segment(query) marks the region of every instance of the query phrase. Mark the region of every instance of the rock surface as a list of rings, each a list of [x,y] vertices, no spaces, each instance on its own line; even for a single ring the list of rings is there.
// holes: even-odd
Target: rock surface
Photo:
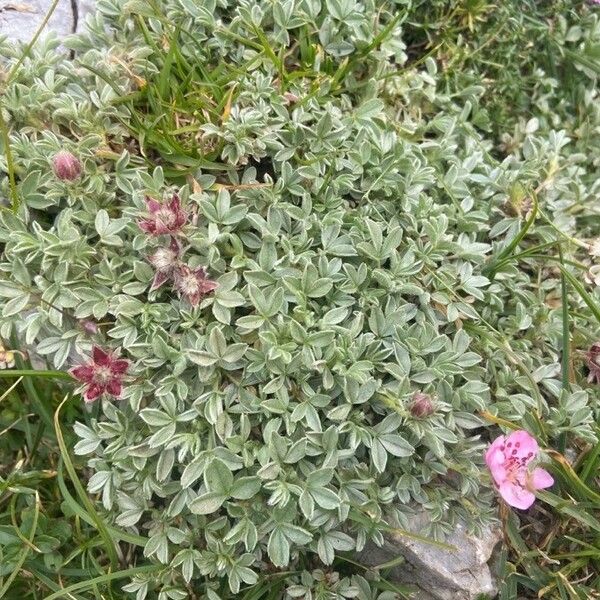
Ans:
[[[501,531],[499,527],[489,528],[480,536],[469,535],[463,525],[459,525],[445,542],[457,550],[451,551],[397,534],[387,534],[386,543],[381,549],[371,544],[362,552],[360,558],[363,563],[372,566],[383,564],[401,556],[405,557],[405,562],[391,569],[390,578],[397,581],[416,584],[423,592],[416,597],[420,600],[475,600],[483,594],[493,597],[497,594],[497,586],[488,564],[495,547],[501,539]],[[418,533],[427,522],[425,513],[420,513],[411,522],[411,532]]]
[[[0,36],[5,36],[10,40],[16,42],[30,42],[52,5],[52,0],[0,0]],[[53,31],[60,38],[81,30],[86,15],[92,12],[94,4],[93,0],[58,0],[58,3],[45,28],[45,32]]]

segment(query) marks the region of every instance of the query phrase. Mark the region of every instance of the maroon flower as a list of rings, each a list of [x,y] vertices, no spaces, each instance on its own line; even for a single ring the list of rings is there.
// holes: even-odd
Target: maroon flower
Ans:
[[[98,347],[94,346],[93,351],[92,360],[85,364],[75,367],[69,371],[71,375],[86,385],[84,396],[85,402],[92,402],[104,393],[117,397],[122,393],[122,379],[129,366],[129,361],[124,359],[120,359]]]
[[[173,276],[179,263],[180,246],[175,238],[171,238],[170,247],[162,247],[157,249],[148,259],[155,269],[155,275],[151,287],[151,291],[157,289]]]
[[[427,394],[420,392],[414,392],[410,406],[410,411],[413,417],[418,418],[423,418],[431,415],[435,409],[431,397]]]
[[[81,176],[82,168],[81,163],[78,158],[68,151],[63,150],[54,155],[52,160],[52,164],[55,175],[60,179],[66,181],[73,181],[77,179]]]
[[[206,270],[202,267],[196,269],[192,269],[186,265],[182,265],[177,270],[175,276],[175,286],[180,295],[186,299],[192,306],[197,306],[202,298],[215,290],[218,286],[217,282],[208,279]]]
[[[600,342],[595,342],[589,349],[586,353],[585,359],[589,370],[588,378],[588,382],[593,383],[600,383]]]
[[[170,201],[166,203],[161,203],[154,199],[148,196],[144,199],[149,213],[149,218],[143,219],[138,222],[139,227],[146,233],[153,236],[168,234],[175,234],[179,232],[187,220],[187,213],[182,209],[179,196],[175,193]]]

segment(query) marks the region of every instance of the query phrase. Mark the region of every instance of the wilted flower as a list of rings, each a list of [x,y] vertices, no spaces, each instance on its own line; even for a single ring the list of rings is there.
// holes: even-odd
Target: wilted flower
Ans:
[[[544,469],[537,467],[531,470],[528,465],[537,458],[539,448],[537,442],[529,433],[523,430],[512,432],[508,437],[500,436],[491,444],[485,455],[485,460],[500,494],[507,503],[515,508],[526,509],[530,507],[535,500],[534,491],[552,486],[554,482],[552,476]]]
[[[150,289],[153,290],[157,289],[173,275],[179,262],[180,247],[176,240],[172,237],[169,247],[162,247],[157,249],[148,259],[155,269],[155,275]]]
[[[595,342],[589,349],[586,353],[586,363],[589,370],[588,378],[588,382],[593,383],[600,383],[600,342]]]
[[[10,350],[6,350],[0,343],[0,369],[4,369],[11,368],[15,366],[15,352]]]
[[[129,361],[117,357],[110,353],[105,351],[98,347],[94,346],[93,349],[92,360],[85,364],[75,367],[69,371],[71,375],[86,385],[84,396],[85,402],[91,402],[104,393],[117,397],[122,393],[122,379],[129,366]]]
[[[206,270],[202,267],[196,269],[192,269],[186,265],[182,265],[177,270],[175,274],[175,286],[178,292],[193,306],[197,306],[202,298],[215,290],[218,286],[217,282],[208,279]]]
[[[414,392],[410,406],[410,411],[413,417],[422,418],[429,416],[434,412],[434,406],[430,395],[420,392]]]
[[[298,102],[299,98],[296,94],[295,94],[291,92],[287,91],[283,93],[284,102],[287,106],[288,105]]]
[[[588,271],[584,273],[584,279],[587,283],[592,284],[596,286],[600,286],[600,265],[595,265],[590,267]]]
[[[149,218],[143,219],[137,222],[141,230],[151,235],[175,234],[179,232],[187,220],[187,213],[182,209],[180,200],[178,195],[174,194],[171,200],[166,203],[161,203],[154,199],[148,196],[144,199],[149,213]]]
[[[600,238],[595,238],[589,245],[589,252],[590,256],[596,257],[600,257]]]
[[[77,157],[70,152],[65,150],[61,150],[53,157],[52,162],[54,173],[60,179],[66,181],[73,181],[77,179],[81,176],[82,168],[81,163]]]

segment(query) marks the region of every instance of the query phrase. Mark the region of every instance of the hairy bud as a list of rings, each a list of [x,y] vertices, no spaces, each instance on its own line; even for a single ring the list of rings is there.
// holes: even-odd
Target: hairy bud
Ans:
[[[415,392],[410,405],[410,411],[413,417],[422,418],[429,416],[434,412],[434,406],[430,395],[420,392]]]
[[[63,150],[54,155],[52,162],[55,175],[60,179],[64,181],[73,181],[79,178],[82,172],[82,166],[80,160],[70,152]]]

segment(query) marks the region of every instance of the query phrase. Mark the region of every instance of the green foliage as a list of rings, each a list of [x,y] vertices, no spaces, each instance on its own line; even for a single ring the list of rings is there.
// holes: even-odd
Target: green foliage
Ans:
[[[96,507],[83,495],[57,420],[57,443],[86,521],[114,566],[124,558],[106,540],[120,534],[143,565],[123,588],[137,597],[186,598],[193,588],[212,600],[246,592],[251,597],[393,598],[398,591],[354,575],[342,578],[319,569],[372,540],[380,544],[389,522],[404,528],[419,505],[432,515],[426,535],[441,539],[461,519],[474,529],[493,517],[492,494],[481,470],[485,420],[518,423],[550,447],[556,442],[578,452],[597,442],[598,391],[587,382],[580,355],[597,338],[598,286],[580,283],[591,264],[588,242],[598,235],[598,108],[596,83],[600,29],[596,15],[584,8],[581,15],[550,2],[529,18],[511,2],[497,11],[485,2],[381,3],[370,0],[291,0],[271,2],[101,0],[87,33],[64,41],[76,54],[73,62],[56,52],[56,40],[37,45],[6,87],[3,99],[17,184],[18,210],[0,212],[2,337],[47,359],[49,366],[61,372],[89,357],[92,345],[119,349],[132,363],[121,401],[107,398],[83,410],[72,428],[79,439],[71,450],[87,459],[89,493],[99,498]],[[179,237],[186,264],[205,267],[219,288],[193,308],[168,283],[151,292],[153,269],[147,258],[170,242],[167,237],[148,237],[136,225],[145,214],[144,195],[164,199],[178,191],[190,219]],[[506,72],[489,62],[506,46],[505,24],[514,22],[531,35],[533,51],[523,53],[512,43]],[[50,159],[62,148],[81,159],[84,175],[74,183],[57,180]],[[436,411],[422,419],[409,409],[415,391],[431,394]],[[36,517],[39,529],[52,538],[30,492],[23,520]],[[98,585],[135,574],[94,570]],[[19,570],[23,546],[13,539],[8,564]],[[547,43],[562,65],[547,73]],[[561,7],[548,43],[545,17]],[[556,93],[564,71],[573,93]],[[96,321],[98,334],[83,328],[82,321]],[[2,195],[10,198],[10,178],[3,178]],[[463,35],[474,27],[483,37]],[[530,82],[525,92],[515,81]]]

